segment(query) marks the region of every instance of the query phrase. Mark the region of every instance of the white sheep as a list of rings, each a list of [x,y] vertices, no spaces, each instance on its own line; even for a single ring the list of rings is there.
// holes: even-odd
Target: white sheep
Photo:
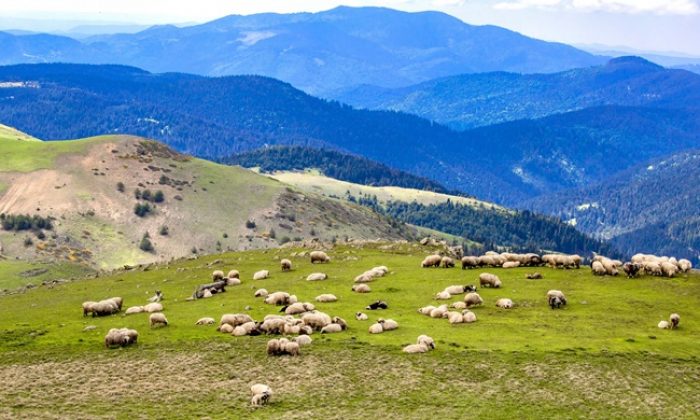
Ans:
[[[195,325],[211,325],[215,323],[215,319],[210,317],[203,317],[196,321]]]
[[[380,319],[379,318],[378,323],[382,324],[382,327],[384,331],[389,331],[393,330],[398,329],[399,325],[397,322],[391,319]]]
[[[429,305],[428,306],[422,307],[417,310],[418,312],[419,313],[423,315],[430,316],[430,314],[435,308],[435,306]]]
[[[162,312],[164,308],[162,304],[160,303],[149,303],[143,307],[144,311],[145,312],[149,313]]]
[[[481,273],[479,276],[480,284],[483,287],[487,286],[494,288],[500,288],[502,283],[498,276],[490,273]]]
[[[464,322],[463,318],[463,314],[459,312],[446,312],[443,317],[447,318],[449,323],[452,324],[457,324],[462,323]]]
[[[382,324],[378,322],[373,324],[369,327],[369,333],[372,334],[376,334],[383,333],[384,330]]]
[[[463,310],[467,308],[467,304],[463,301],[459,301],[452,303],[450,306],[450,308],[461,310]]]
[[[332,323],[327,325],[321,329],[321,334],[342,332],[343,330],[342,326],[336,323]]]
[[[314,299],[317,300],[315,301],[324,303],[335,302],[338,300],[336,296],[332,294],[321,294]]]
[[[444,314],[448,312],[448,306],[446,305],[441,305],[431,310],[430,315],[431,318],[443,318]]]
[[[474,292],[470,292],[470,293],[465,294],[464,301],[467,307],[470,307],[483,304],[483,300],[478,293]]]
[[[674,329],[678,327],[680,320],[680,315],[676,313],[670,314],[669,321],[671,325],[671,329]]]
[[[229,286],[236,286],[242,284],[242,281],[238,278],[227,278],[226,281],[226,285]]]
[[[476,321],[477,320],[476,315],[472,312],[468,310],[464,310],[462,313],[463,317],[463,322],[466,323],[472,323]]]
[[[269,271],[267,270],[262,270],[255,272],[253,276],[253,280],[261,280],[269,278]]]
[[[238,270],[230,270],[228,273],[227,278],[229,279],[236,278],[240,278],[240,274]]]
[[[442,292],[437,293],[434,298],[437,300],[447,300],[451,299],[451,295],[450,293],[446,291],[442,291]]]
[[[444,291],[445,292],[449,293],[451,295],[458,295],[463,293],[466,292],[465,287],[460,285],[453,285],[445,288]]]
[[[151,329],[152,328],[156,326],[166,326],[168,325],[168,321],[164,314],[159,312],[160,313],[152,313],[149,317],[149,321]]]
[[[356,284],[352,286],[352,291],[358,293],[367,293],[371,292],[371,288],[365,283],[359,283],[361,284]]]
[[[293,340],[301,346],[304,346],[309,345],[313,342],[312,338],[308,335],[304,334],[296,337]]]
[[[358,311],[355,315],[356,320],[361,321],[367,320],[368,318],[368,317],[365,313],[359,312]]]
[[[659,322],[657,326],[661,329],[669,329],[671,328],[671,324],[667,321],[663,320]]]
[[[511,309],[513,306],[513,301],[510,299],[506,298],[502,298],[497,300],[496,305],[497,307],[505,309]]]
[[[320,281],[325,280],[329,277],[324,273],[318,272],[317,273],[313,273],[308,275],[306,279],[308,281]]]
[[[125,312],[126,316],[127,315],[145,312],[144,311],[144,307],[142,306],[132,306],[134,307],[129,307]]]
[[[215,281],[223,280],[224,279],[224,275],[223,271],[219,270],[215,270],[212,274],[212,280]]]
[[[288,259],[282,259],[280,262],[281,270],[284,271],[288,271],[292,270],[292,262]]]
[[[325,252],[321,251],[312,251],[310,254],[310,260],[312,264],[319,263],[326,263],[330,262],[330,258]]]
[[[429,351],[428,347],[424,344],[412,344],[405,347],[404,347],[402,351],[409,354],[425,353]]]
[[[262,288],[263,289],[259,289],[254,293],[254,297],[267,297],[269,293],[268,292],[266,289]]]

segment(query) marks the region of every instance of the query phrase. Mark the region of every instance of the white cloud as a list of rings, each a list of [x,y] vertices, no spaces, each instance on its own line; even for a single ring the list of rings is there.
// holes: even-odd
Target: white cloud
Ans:
[[[700,13],[700,0],[507,0],[495,4],[494,8],[501,10],[519,10],[531,8],[544,9],[556,9],[590,11],[601,11],[615,13],[628,13],[632,14],[641,13],[666,14],[687,15]]]

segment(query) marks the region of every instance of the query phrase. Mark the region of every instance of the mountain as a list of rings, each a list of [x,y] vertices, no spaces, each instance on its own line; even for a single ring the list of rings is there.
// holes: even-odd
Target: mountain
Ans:
[[[132,67],[46,64],[0,67],[0,112],[4,123],[45,139],[83,138],[104,133],[131,134],[160,140],[182,153],[217,159],[270,145],[292,145],[333,149],[358,155],[409,173],[434,180],[450,190],[458,190],[482,199],[512,206],[538,195],[568,188],[584,186],[645,161],[683,150],[700,147],[700,111],[696,108],[668,109],[610,106],[584,109],[533,120],[521,120],[459,132],[411,115],[390,111],[367,111],[313,97],[277,80],[255,76],[239,76],[212,78],[181,74],[153,74]]]
[[[146,263],[229,249],[269,248],[294,238],[317,238],[328,241],[345,238],[372,239],[379,237],[390,239],[411,238],[415,231],[401,224],[393,223],[364,207],[301,192],[279,182],[240,168],[220,165],[182,155],[157,142],[129,136],[104,136],[74,141],[46,142],[19,139],[13,131],[10,135],[0,134],[0,145],[3,155],[0,166],[0,254],[29,261],[77,262],[98,268],[112,268],[127,264]]]
[[[320,13],[232,15],[204,24],[180,28],[170,25],[158,26],[133,34],[98,35],[77,41],[46,35],[42,39],[5,34],[5,44],[0,39],[0,63],[8,64],[56,61],[96,64],[121,64],[135,66],[156,72],[184,72],[212,76],[250,74],[263,75],[283,80],[310,93],[319,93],[360,84],[371,84],[390,87],[402,86],[454,74],[489,71],[536,72],[552,72],[602,63],[602,58],[563,44],[540,41],[496,26],[472,26],[446,14],[435,12],[408,13],[389,9],[368,7],[362,8],[341,7]],[[9,44],[14,46],[10,49],[2,48]]]
[[[558,113],[568,112],[586,108],[610,105],[665,108],[700,107],[700,75],[680,70],[669,70],[638,57],[620,57],[600,66],[576,69],[552,74],[520,74],[503,72],[459,75],[434,80],[407,87],[393,89],[366,85],[348,89],[331,95],[335,99],[361,108],[394,110],[414,114],[461,130],[515,120],[539,118]]]
[[[612,241],[618,249],[627,253],[641,252],[674,255],[700,261],[700,216],[697,211],[700,206],[700,151],[694,150],[683,152],[635,166],[604,181],[582,188],[540,197],[525,204],[528,208],[567,219],[581,231]]]

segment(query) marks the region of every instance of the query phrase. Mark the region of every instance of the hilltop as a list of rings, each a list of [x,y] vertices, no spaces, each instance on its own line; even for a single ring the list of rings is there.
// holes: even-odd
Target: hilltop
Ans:
[[[406,227],[393,227],[367,208],[325,199],[317,195],[301,193],[284,184],[240,168],[220,165],[180,154],[157,142],[129,136],[103,136],[81,140],[53,142],[3,140],[3,159],[0,163],[0,210],[10,229],[0,230],[3,254],[34,260],[69,261],[104,268],[166,260],[229,249],[269,248],[294,239],[316,238],[327,241],[346,238],[371,239],[378,237],[397,239],[412,235]],[[33,227],[9,224],[12,216],[39,216]],[[146,233],[154,250],[144,250],[140,248]],[[51,227],[45,228],[45,220],[51,221]],[[137,215],[137,204],[142,215]]]

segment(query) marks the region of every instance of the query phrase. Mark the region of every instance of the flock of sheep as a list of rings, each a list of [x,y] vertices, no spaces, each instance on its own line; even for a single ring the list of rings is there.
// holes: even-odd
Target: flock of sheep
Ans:
[[[216,331],[234,336],[278,335],[283,337],[268,340],[266,351],[269,356],[300,356],[302,347],[312,344],[311,336],[315,331],[323,334],[344,332],[349,328],[345,319],[317,310],[313,302],[300,302],[296,296],[284,291],[269,292],[263,288],[254,291],[254,297],[262,299],[265,304],[282,308],[258,321],[246,313],[222,314]],[[671,277],[678,272],[686,272],[693,267],[688,260],[637,254],[627,264],[595,254],[591,265],[593,273],[599,275],[617,275],[620,267],[632,278],[640,272]],[[531,267],[548,265],[563,268],[580,268],[583,259],[577,255],[548,254],[544,255],[489,252],[481,256],[466,256],[461,259],[462,269],[489,267],[511,268],[525,266]],[[464,294],[464,298],[450,305],[426,306],[418,309],[418,313],[432,318],[445,319],[451,324],[472,323],[477,322],[477,316],[471,309],[484,303],[483,298],[478,294],[476,285],[452,285],[433,295],[434,300],[450,300],[453,296]],[[213,282],[198,286],[189,300],[204,299],[226,291],[226,287],[240,285],[240,272],[231,269],[226,276],[220,269],[212,273]],[[168,321],[163,312],[163,294],[159,290],[145,305],[129,307],[124,314],[149,313],[150,327],[168,326]],[[112,315],[121,312],[123,301],[121,297],[115,297],[104,300],[83,302],[83,315],[102,316]],[[107,348],[128,346],[137,343],[138,331],[126,328],[111,328],[103,340]],[[353,292],[364,293],[371,291],[369,283],[387,275],[390,270],[385,266],[377,266],[354,277]],[[427,335],[420,335],[416,342],[403,348],[404,353],[425,353],[435,348],[435,341]],[[256,384],[251,389],[253,396],[251,402],[252,406],[262,406],[269,402],[272,392],[268,385]],[[398,329],[400,324],[391,319],[380,318],[368,327],[369,334],[378,334]],[[451,257],[434,254],[427,257],[421,262],[421,267],[456,267]],[[495,274],[483,272],[479,276],[479,288],[501,289],[502,280]],[[566,296],[560,290],[549,290],[546,294],[547,304],[553,309],[559,309],[567,304]],[[314,251],[309,254],[311,263],[330,263],[330,258],[324,251]],[[669,321],[660,321],[658,328],[676,329],[680,320],[679,314],[671,314]],[[496,301],[496,306],[503,309],[512,309],[515,303],[509,298],[500,297]],[[337,297],[327,292],[314,298],[317,303],[335,302]],[[329,277],[324,273],[318,272],[307,275],[306,280],[312,282],[324,281]],[[377,301],[367,305],[366,310],[380,310],[389,308],[385,301]],[[279,264],[282,271],[293,270],[293,263],[288,259],[282,259]],[[269,278],[269,270],[261,270],[253,274],[254,281]],[[213,317],[202,317],[194,325],[212,325],[216,322]],[[368,315],[360,311],[355,314],[356,321],[367,321]],[[528,274],[527,278],[542,278],[541,273]]]

